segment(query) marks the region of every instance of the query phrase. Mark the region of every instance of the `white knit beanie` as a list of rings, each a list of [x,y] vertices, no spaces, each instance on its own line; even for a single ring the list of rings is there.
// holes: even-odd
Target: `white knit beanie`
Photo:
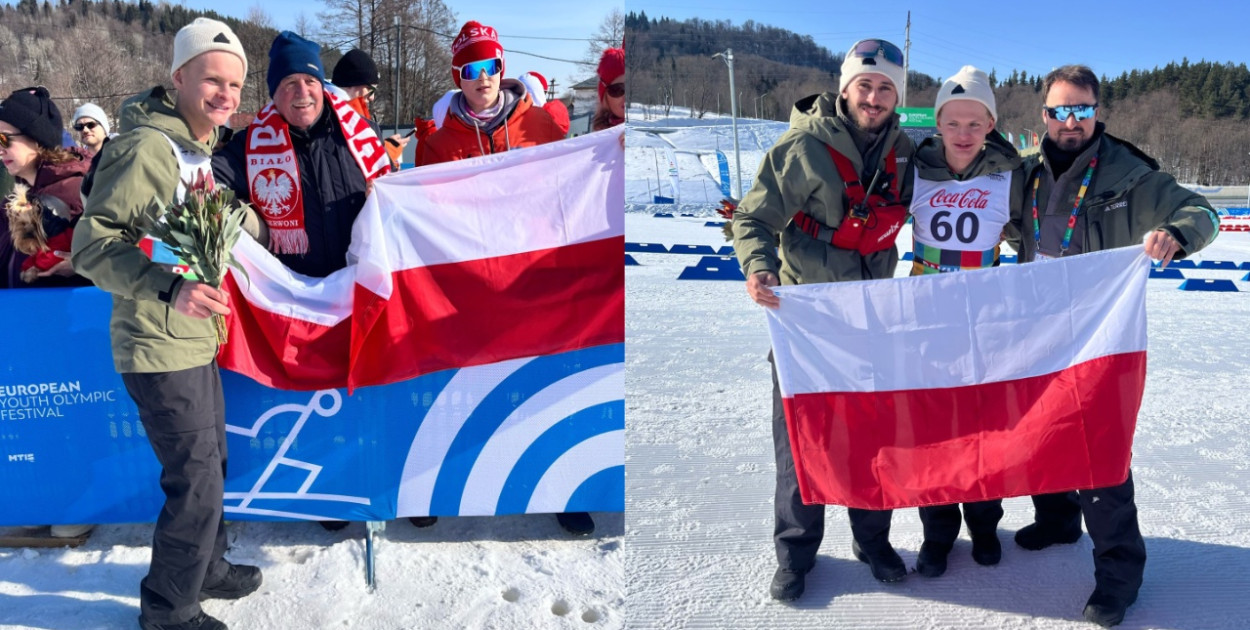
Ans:
[[[111,132],[110,124],[107,116],[103,109],[94,103],[86,103],[76,109],[70,122],[73,124],[82,118],[89,118],[95,121],[101,125],[103,129],[103,135],[107,137]]]
[[[935,117],[946,103],[956,100],[966,100],[980,103],[987,108],[991,119],[997,120],[995,97],[987,74],[973,66],[968,65],[961,68],[959,72],[945,81],[939,90],[934,107]]]
[[[888,61],[883,54],[866,58],[856,55],[854,51],[860,42],[856,42],[848,52],[841,66],[840,73],[839,92],[843,91],[856,76],[873,73],[882,75],[888,78],[897,90],[901,90],[905,82],[905,75],[902,66]]]
[[[242,60],[244,73],[246,77],[248,64],[245,51],[239,40],[227,24],[216,20],[200,17],[178,31],[175,38],[173,61],[171,67],[171,78],[175,71],[200,54],[212,51],[222,51],[234,54]]]

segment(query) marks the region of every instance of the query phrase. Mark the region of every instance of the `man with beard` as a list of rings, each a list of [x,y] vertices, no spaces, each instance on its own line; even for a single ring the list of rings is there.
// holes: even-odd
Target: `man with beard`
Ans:
[[[1098,122],[1099,80],[1087,66],[1071,65],[1055,69],[1044,80],[1042,162],[1030,172],[1022,216],[1013,217],[1010,240],[1018,242],[1021,262],[1072,255],[1144,243],[1146,254],[1164,263],[1190,255],[1208,245],[1218,235],[1218,217],[1204,197],[1178,185],[1172,176],[1159,171],[1158,163],[1131,144],[1107,134],[1103,123]],[[1128,606],[1136,600],[1146,561],[1144,541],[1139,530],[1131,472],[1119,486],[1034,496],[1035,521],[1015,534],[1016,543],[1027,550],[1039,550],[1054,544],[1074,543],[1080,538],[1082,514],[1092,539],[1096,586],[1083,612],[1086,619],[1108,628],[1121,622]]]
[[[781,285],[890,278],[900,258],[892,240],[905,218],[913,186],[909,160],[915,147],[900,129],[894,109],[904,80],[903,55],[896,46],[880,39],[867,39],[854,44],[841,67],[840,94],[828,92],[798,100],[791,115],[790,128],[763,159],[756,181],[733,215],[734,246],[747,278],[746,288],[754,302],[775,309],[780,301],[770,288]],[[769,589],[773,599],[792,602],[801,595],[823,538],[825,507],[802,504],[776,374],[773,370],[773,435],[776,461],[775,544],[779,566]],[[886,583],[904,579],[907,568],[888,540],[892,512],[848,508],[855,556],[870,565],[873,576]],[[875,220],[865,221],[865,205],[873,205]]]

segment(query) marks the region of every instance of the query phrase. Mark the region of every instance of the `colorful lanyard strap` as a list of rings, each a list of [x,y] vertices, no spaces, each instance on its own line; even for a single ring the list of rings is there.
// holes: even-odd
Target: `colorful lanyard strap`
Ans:
[[[1062,256],[1069,248],[1077,216],[1083,200],[1086,194],[1098,161],[1098,156],[1095,152],[1090,162],[1075,200],[1067,225],[1063,240],[1058,255]],[[1038,190],[1040,186],[1041,170],[1040,168],[1034,182],[1032,200],[1032,213],[1035,243],[1040,250],[1041,242],[1040,224],[1037,200]]]

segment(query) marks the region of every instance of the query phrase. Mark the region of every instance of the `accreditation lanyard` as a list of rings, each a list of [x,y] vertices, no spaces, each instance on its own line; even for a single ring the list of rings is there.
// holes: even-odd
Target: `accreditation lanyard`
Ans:
[[[1098,154],[1095,153],[1090,162],[1079,190],[1069,217],[1066,229],[1058,255],[1062,256],[1069,248],[1077,216],[1083,200],[1086,194],[1098,161]],[[1032,200],[1032,213],[1035,241],[1037,248],[1041,250],[1041,241],[1040,224],[1037,200],[1038,192],[1040,186],[1041,172],[1045,169],[1040,169],[1034,181]]]

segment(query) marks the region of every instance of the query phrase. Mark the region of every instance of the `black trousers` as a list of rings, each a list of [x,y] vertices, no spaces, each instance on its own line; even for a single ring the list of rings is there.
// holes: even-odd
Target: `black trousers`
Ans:
[[[923,527],[925,541],[948,545],[954,544],[960,530],[961,504],[920,507],[918,511]],[[969,532],[972,536],[995,535],[998,524],[1004,514],[1001,499],[962,504],[963,518],[967,524]]]
[[[140,418],[162,470],[160,484],[166,499],[156,522],[149,572],[140,585],[140,609],[144,617],[154,624],[184,623],[200,612],[198,596],[203,583],[221,580],[229,566],[222,560],[226,545],[223,511],[223,491],[227,457],[223,392],[216,362],[205,366],[165,373],[127,373],[121,375],[127,390],[139,409]]]
[[[1142,582],[1146,557],[1144,540],[1139,529],[1133,479],[1130,471],[1127,481],[1117,486],[1103,488],[1033,496],[1036,523],[1045,527],[1071,530],[1080,528],[1082,514],[1093,545],[1096,588],[1114,596],[1130,601],[1135,599]]]
[[[775,367],[773,373],[773,436],[776,462],[775,521],[774,539],[778,563],[781,568],[804,572],[811,569],[824,536],[825,505],[804,505],[800,497],[794,462]],[[848,508],[852,534],[861,547],[870,553],[887,545],[892,514],[891,510],[879,511]]]

